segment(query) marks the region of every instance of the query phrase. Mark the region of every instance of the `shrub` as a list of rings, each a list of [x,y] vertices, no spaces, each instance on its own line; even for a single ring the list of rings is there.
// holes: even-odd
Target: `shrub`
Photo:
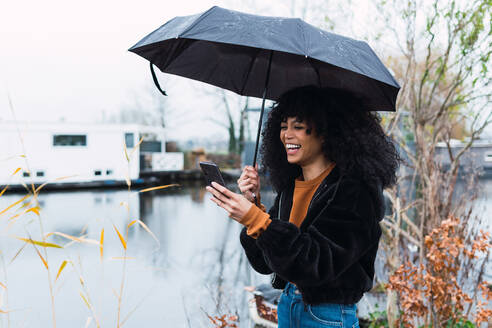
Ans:
[[[482,270],[487,260],[490,246],[490,233],[482,230],[476,239],[467,243],[463,237],[463,230],[459,228],[460,220],[454,217],[450,217],[425,237],[426,254],[424,263],[416,266],[409,262],[403,265],[390,277],[388,288],[397,292],[399,297],[401,311],[398,326],[413,327],[421,323],[426,327],[469,327],[473,322],[478,326],[492,317],[492,310],[487,309],[488,302],[492,299],[492,293],[488,286],[487,282],[483,281],[481,272],[476,276],[472,274],[474,281],[470,281],[472,291],[465,292],[458,283],[458,274],[469,274],[461,271],[463,259],[468,259],[479,265],[480,260],[479,255],[485,253],[480,270]],[[472,322],[467,321],[475,299],[476,310]],[[478,291],[481,292],[482,300],[478,299]],[[480,267],[475,264],[473,268]]]

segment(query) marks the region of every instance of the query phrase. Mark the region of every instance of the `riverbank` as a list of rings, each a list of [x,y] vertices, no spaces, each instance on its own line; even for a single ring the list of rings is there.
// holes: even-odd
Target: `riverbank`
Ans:
[[[198,169],[189,169],[191,170],[159,171],[145,172],[141,173],[138,179],[132,179],[131,184],[132,188],[142,188],[168,184],[199,183],[205,181],[202,171]],[[126,180],[98,180],[100,181],[78,182],[49,182],[43,187],[43,191],[67,191],[107,189],[127,189],[128,186]],[[239,177],[242,171],[238,168],[234,169],[221,169],[222,176],[226,182],[235,182]],[[9,185],[5,193],[24,193],[27,191],[26,185],[17,184]],[[488,180],[492,179],[492,169],[484,169],[480,177],[481,180]],[[35,183],[34,188],[38,187],[43,183]],[[31,191],[31,185],[27,185]],[[1,190],[6,186],[0,186]],[[457,177],[460,181],[461,176]]]
[[[175,183],[179,184],[183,183],[204,181],[204,177],[202,171],[197,169],[192,170],[160,171],[142,173],[138,179],[131,180],[131,184],[132,188],[142,188]],[[105,189],[127,189],[127,182],[123,180],[99,180],[101,181],[79,182],[49,182],[43,187],[42,191],[71,191],[82,190]],[[221,171],[225,181],[234,181],[238,179],[241,173],[240,169],[226,169]],[[25,193],[27,188],[32,189],[31,185],[12,184],[8,186],[5,193]],[[43,183],[36,183],[33,188],[38,188]],[[1,186],[2,190],[6,186]]]

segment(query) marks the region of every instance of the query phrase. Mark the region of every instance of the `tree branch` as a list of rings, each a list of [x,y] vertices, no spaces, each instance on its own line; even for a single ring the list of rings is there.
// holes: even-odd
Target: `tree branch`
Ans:
[[[396,232],[396,231],[403,236],[409,241],[415,245],[420,248],[420,242],[405,231],[393,224],[385,220],[383,220],[382,223],[388,226],[388,227]]]

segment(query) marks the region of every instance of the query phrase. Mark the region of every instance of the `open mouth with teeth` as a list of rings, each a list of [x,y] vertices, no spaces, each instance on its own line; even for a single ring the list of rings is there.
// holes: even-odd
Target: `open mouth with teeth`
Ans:
[[[301,145],[299,144],[293,144],[287,143],[286,146],[287,155],[293,155],[297,153],[301,147]]]

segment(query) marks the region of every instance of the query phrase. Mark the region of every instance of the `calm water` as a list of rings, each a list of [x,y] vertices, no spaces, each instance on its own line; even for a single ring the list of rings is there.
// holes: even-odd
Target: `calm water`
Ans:
[[[209,196],[202,185],[189,185],[166,190],[141,194],[115,190],[42,193],[39,198],[44,234],[56,231],[76,236],[86,234],[87,238],[99,240],[103,227],[105,232],[103,261],[97,245],[73,243],[59,236],[48,237],[50,242],[68,246],[63,249],[48,248],[48,262],[53,280],[63,260],[71,261],[54,284],[57,327],[85,327],[89,317],[93,316],[80,294],[88,298],[102,327],[116,327],[118,300],[123,274],[125,278],[121,310],[121,321],[127,318],[123,327],[212,327],[206,315],[235,314],[239,316],[242,327],[251,327],[247,313],[247,298],[242,287],[268,281],[268,277],[251,272],[238,240],[240,225],[228,218],[224,211],[209,200]],[[32,245],[26,246],[16,258],[12,260],[24,243],[14,237],[42,239],[38,217],[31,212],[13,221],[8,219],[18,212],[18,206],[0,216],[0,261],[0,281],[7,289],[0,287],[0,309],[11,309],[10,315],[0,315],[0,327],[17,327],[52,327],[51,303],[47,273],[42,261]],[[126,266],[120,257],[124,256],[124,250],[114,228],[124,234],[128,223],[135,219],[141,219],[157,237],[158,243],[141,225],[135,224],[128,229]],[[492,196],[492,180],[482,181],[485,191],[480,201],[485,206],[484,215],[490,219],[492,212],[492,201],[485,197]],[[19,199],[23,195],[5,195],[0,198],[0,211]],[[262,201],[269,206],[273,199],[273,192],[266,190],[262,192]],[[366,311],[372,308],[364,298],[360,304],[360,310]],[[88,327],[96,327],[93,319]]]

